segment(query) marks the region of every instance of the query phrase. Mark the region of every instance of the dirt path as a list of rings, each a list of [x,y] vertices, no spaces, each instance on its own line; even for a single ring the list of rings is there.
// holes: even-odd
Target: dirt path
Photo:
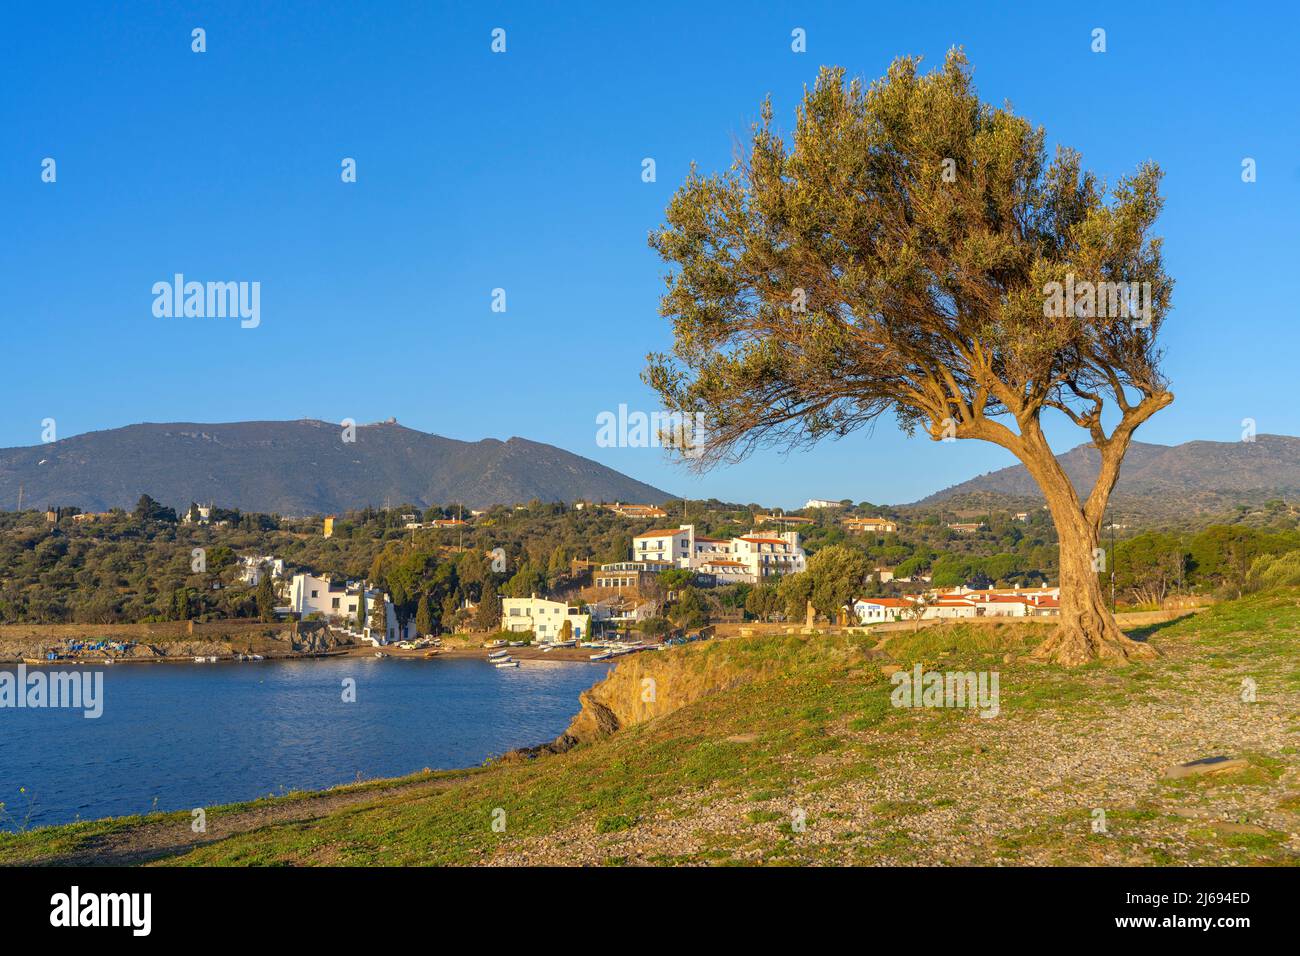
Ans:
[[[91,837],[73,851],[26,860],[23,865],[50,866],[115,866],[139,864],[181,854],[201,846],[272,825],[313,820],[345,808],[398,797],[416,797],[448,788],[464,780],[467,774],[436,777],[427,781],[416,780],[385,787],[371,787],[353,790],[327,791],[312,797],[274,800],[232,813],[213,813],[207,820],[206,832],[196,834],[191,827],[191,818],[162,819]]]

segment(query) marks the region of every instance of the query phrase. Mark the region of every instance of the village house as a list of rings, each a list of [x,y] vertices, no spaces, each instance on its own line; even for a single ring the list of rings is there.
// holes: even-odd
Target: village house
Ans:
[[[239,561],[240,567],[239,577],[242,582],[251,586],[257,586],[260,582],[264,568],[270,572],[272,579],[278,579],[284,576],[285,565],[283,560],[266,555],[250,555],[240,557]]]
[[[889,519],[876,517],[857,518],[853,517],[845,517],[841,522],[844,528],[851,533],[875,533],[879,534],[896,533],[898,529],[897,523]]]
[[[384,644],[416,637],[414,622],[408,622],[405,628],[400,625],[391,601],[386,594],[377,589],[367,588],[360,582],[333,583],[329,578],[305,574],[295,574],[290,582],[288,612],[303,617],[316,613],[327,619],[354,627],[357,620],[359,603],[365,600],[366,622],[362,629],[362,635],[373,643]],[[370,613],[376,601],[383,601],[385,609],[385,634],[374,634],[370,622]]]
[[[903,620],[915,603],[913,599],[882,597],[880,598],[856,598],[850,606],[851,612],[860,624],[882,623]]]
[[[623,517],[636,519],[663,518],[668,516],[666,511],[659,507],[643,504],[624,504],[616,502],[612,505],[603,505],[607,509]]]
[[[98,513],[80,513],[72,515],[72,520],[74,523],[93,522],[106,519],[112,517],[112,512],[100,512]]]
[[[843,507],[841,501],[834,501],[827,499],[814,499],[807,500],[803,507],[805,510],[810,509],[836,508]]]
[[[201,525],[205,525],[210,523],[213,505],[196,505],[186,511],[181,518],[181,523],[186,524],[195,523]]]
[[[947,527],[952,530],[965,534],[969,534],[978,532],[984,527],[984,523],[982,522],[964,522],[948,523]]]
[[[756,527],[766,524],[789,525],[810,525],[815,524],[815,519],[806,517],[764,514],[759,514],[754,517]]]
[[[993,617],[1039,617],[1059,614],[1059,587],[989,589],[979,590],[962,586],[929,594],[919,620],[971,619]],[[900,598],[857,598],[847,608],[861,625],[913,619],[908,611],[920,601],[920,595],[906,595]]]
[[[502,598],[501,630],[512,632],[531,632],[539,643],[552,643],[563,639],[563,629],[566,622],[570,624],[569,637],[575,640],[583,640],[589,636],[591,616],[585,609],[567,603],[539,598],[535,593],[528,598]]]

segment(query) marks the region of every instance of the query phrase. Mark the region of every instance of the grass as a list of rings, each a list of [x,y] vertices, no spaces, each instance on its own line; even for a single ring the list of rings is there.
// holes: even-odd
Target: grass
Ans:
[[[561,754],[531,760],[507,759],[473,771],[450,774],[444,789],[404,787],[431,776],[359,784],[333,792],[355,795],[353,803],[306,819],[266,824],[162,859],[167,865],[461,865],[512,859],[628,864],[1022,862],[1170,864],[1192,862],[1295,863],[1297,849],[1285,841],[1300,820],[1300,781],[1294,774],[1300,716],[1295,699],[1300,590],[1249,597],[1152,630],[1149,638],[1162,655],[1154,664],[1065,670],[1024,659],[1045,632],[1041,624],[958,625],[891,634],[880,657],[874,635],[774,635],[694,644],[653,656],[642,665],[671,668],[660,692],[707,679],[720,688],[661,716]],[[1290,748],[1241,752],[1251,765],[1239,773],[1161,782],[1153,767],[1148,788],[1108,808],[1108,833],[1090,833],[1086,781],[1034,782],[1014,812],[971,799],[969,786],[987,786],[1052,752],[1017,751],[1018,733],[1080,726],[1112,735],[1111,715],[1136,701],[1195,699],[1191,681],[1205,686],[1240,673],[1257,680],[1260,700],[1276,704],[1291,733]],[[1001,718],[989,722],[957,709],[896,709],[883,664],[1001,672]],[[63,858],[171,817],[184,826],[190,817],[185,813],[93,822],[0,836],[0,864]],[[1172,816],[1167,804],[1217,800],[1256,801],[1273,816],[1269,834],[1224,832],[1204,820]],[[283,802],[318,799],[310,793],[209,810],[210,819]],[[1052,806],[1078,797],[1079,811],[1060,814]],[[1180,733],[1174,707],[1167,733]],[[948,845],[925,834],[952,835]]]

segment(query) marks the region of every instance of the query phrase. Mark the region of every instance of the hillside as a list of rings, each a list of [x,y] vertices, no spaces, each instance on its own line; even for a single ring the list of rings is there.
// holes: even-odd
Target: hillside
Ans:
[[[1173,446],[1134,442],[1125,458],[1113,500],[1118,508],[1156,512],[1165,507],[1194,511],[1222,511],[1239,504],[1257,503],[1266,499],[1300,495],[1300,438],[1277,435],[1258,435],[1255,442],[1223,442],[1195,441]],[[1000,498],[1043,501],[1036,484],[1024,467],[1017,465],[980,476],[942,490],[915,503],[919,506],[959,501],[972,502]],[[1099,454],[1092,445],[1081,445],[1056,457],[1073,483],[1080,490],[1090,489],[1099,470]]]
[[[293,515],[328,513],[383,503],[425,505],[456,502],[473,507],[540,501],[614,500],[659,503],[673,496],[602,465],[556,447],[519,438],[463,442],[417,431],[391,422],[357,427],[355,443],[343,443],[339,425],[313,420],[211,424],[141,424],[80,435],[33,447],[0,449],[0,503],[14,509],[21,485],[27,505],[69,505],[92,511],[132,507],[143,493],[171,506],[185,507],[191,502],[212,502],[227,508]]]
[[[189,812],[77,824],[0,837],[0,863],[159,862],[190,865],[633,864],[1004,864],[1141,865],[1300,863],[1300,772],[1294,759],[1300,689],[1293,644],[1300,630],[1300,591],[1293,589],[1220,605],[1199,615],[1129,633],[1148,638],[1161,656],[1149,665],[1067,671],[1024,660],[1048,624],[951,625],[879,635],[775,635],[719,640],[628,659],[587,695],[571,730],[579,745],[531,760],[514,754],[489,765],[208,810],[206,835],[189,831]],[[892,707],[887,667],[999,672],[1001,709],[991,720],[964,709]],[[1235,770],[1165,780],[1169,767],[1215,754],[1241,759]],[[1242,704],[1238,689],[1247,675],[1258,683],[1258,702]],[[1096,809],[1105,810],[1106,832],[1092,832]],[[643,706],[647,685],[655,689],[653,706]]]

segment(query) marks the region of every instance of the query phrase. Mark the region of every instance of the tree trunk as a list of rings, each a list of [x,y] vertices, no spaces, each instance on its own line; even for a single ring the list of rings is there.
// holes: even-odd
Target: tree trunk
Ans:
[[[1058,532],[1060,575],[1060,623],[1056,632],[1033,651],[1032,658],[1074,667],[1095,660],[1123,663],[1134,660],[1155,658],[1155,651],[1149,645],[1131,640],[1118,627],[1101,588],[1097,572],[1108,570],[1101,562],[1110,558],[1098,549],[1099,527],[1087,519],[1073,494],[1064,495],[1055,489],[1044,487]]]

